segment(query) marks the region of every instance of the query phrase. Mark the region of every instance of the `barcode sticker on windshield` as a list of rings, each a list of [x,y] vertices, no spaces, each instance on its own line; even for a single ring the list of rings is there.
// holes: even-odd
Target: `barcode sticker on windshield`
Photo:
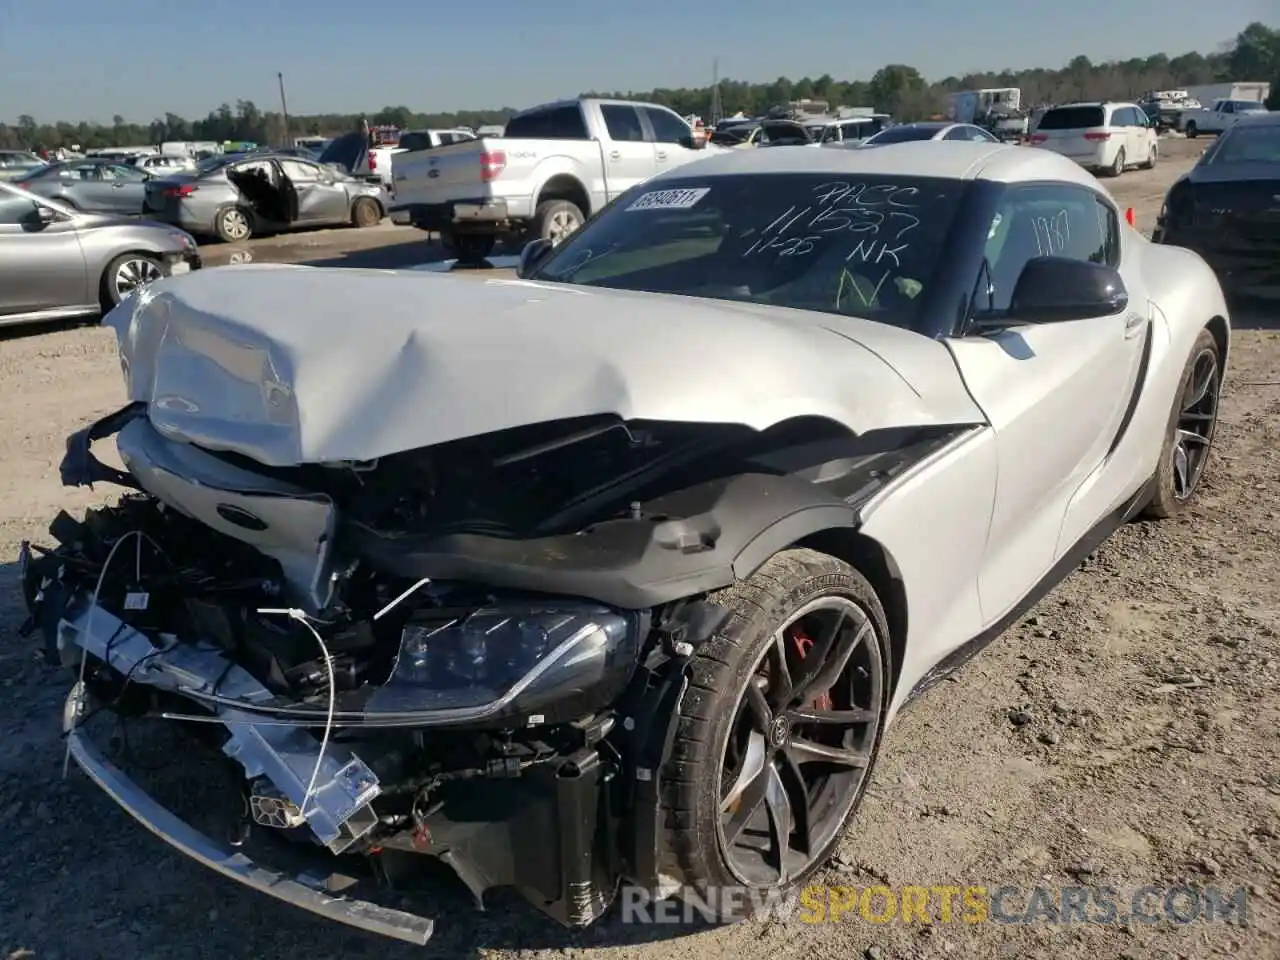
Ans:
[[[627,207],[626,211],[689,209],[693,207],[710,192],[710,188],[701,187],[697,188],[671,189],[648,192],[640,196]]]

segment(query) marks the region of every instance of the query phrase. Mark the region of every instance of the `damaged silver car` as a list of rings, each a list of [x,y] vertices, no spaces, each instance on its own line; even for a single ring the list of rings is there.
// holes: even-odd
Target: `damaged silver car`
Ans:
[[[557,248],[535,240],[514,280],[273,265],[230,267],[157,282],[110,314],[131,403],[68,439],[64,483],[128,487],[118,504],[52,522],[53,548],[23,550],[30,627],[75,678],[63,719],[70,757],[130,814],[175,847],[241,884],[347,924],[417,943],[431,935],[432,905],[387,901],[388,884],[436,857],[477,895],[507,885],[568,926],[593,923],[625,881],[658,895],[698,896],[726,920],[808,878],[830,854],[862,796],[884,732],[903,705],[989,642],[1129,516],[1175,514],[1193,497],[1212,438],[1229,330],[1220,287],[1195,255],[1125,233],[1109,195],[1066,158],[994,144],[917,143],[863,151],[747,151],[701,161],[633,188]],[[163,778],[196,797],[189,817],[148,787],[131,748],[169,738]],[[1077,245],[1038,255],[1045,217]],[[106,464],[90,448],[112,436],[124,470]],[[94,727],[103,719],[121,724],[117,751]],[[715,899],[727,887],[761,897]]]

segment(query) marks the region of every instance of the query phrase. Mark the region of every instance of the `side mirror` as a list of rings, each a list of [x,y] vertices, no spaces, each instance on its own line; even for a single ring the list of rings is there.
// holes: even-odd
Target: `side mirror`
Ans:
[[[59,218],[57,211],[50,207],[40,204],[36,204],[36,216],[39,223],[46,225],[56,222]]]
[[[1008,313],[1005,318],[1006,323],[1041,323],[1064,322],[1113,315],[1125,309],[1128,304],[1128,294],[1118,271],[1106,265],[1060,257],[1038,257],[1028,261],[1020,273],[1013,292]]]
[[[523,247],[519,256],[516,274],[519,279],[527,279],[540,263],[545,260],[553,248],[552,242],[544,237],[529,242]]]

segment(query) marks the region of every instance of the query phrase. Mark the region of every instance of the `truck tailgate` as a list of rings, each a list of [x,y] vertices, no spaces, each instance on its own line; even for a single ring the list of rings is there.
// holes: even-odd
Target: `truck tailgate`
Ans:
[[[588,140],[482,138],[423,151],[396,155],[392,160],[396,207],[501,198],[513,206],[512,214],[527,215],[532,211],[522,209],[532,204],[540,165],[549,160],[557,160],[564,169],[573,170],[589,184],[603,176],[603,159],[600,143]]]

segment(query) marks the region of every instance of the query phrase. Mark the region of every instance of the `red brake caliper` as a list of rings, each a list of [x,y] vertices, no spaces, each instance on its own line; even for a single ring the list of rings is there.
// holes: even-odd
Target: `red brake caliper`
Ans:
[[[796,649],[799,660],[803,662],[807,657],[814,643],[813,639],[809,636],[797,625],[791,629],[791,639]],[[829,691],[823,691],[811,700],[809,706],[815,710],[822,711],[831,710],[833,705]]]

